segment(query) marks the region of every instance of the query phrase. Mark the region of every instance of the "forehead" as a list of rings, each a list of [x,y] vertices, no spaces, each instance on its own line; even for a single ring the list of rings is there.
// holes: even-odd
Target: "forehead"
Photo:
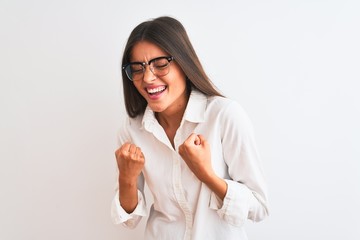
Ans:
[[[167,56],[168,54],[158,46],[157,45],[147,41],[140,41],[133,46],[130,57],[130,61],[132,62],[137,61],[142,62],[146,62],[154,58],[161,56]]]

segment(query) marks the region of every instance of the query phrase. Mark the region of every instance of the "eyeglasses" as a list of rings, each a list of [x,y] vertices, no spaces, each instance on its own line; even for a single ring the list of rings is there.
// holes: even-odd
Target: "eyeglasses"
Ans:
[[[144,62],[132,62],[124,65],[122,68],[125,72],[128,78],[132,81],[137,81],[143,79],[145,71],[146,71],[146,65],[149,65],[149,67],[151,71],[155,76],[160,77],[167,75],[169,72],[169,66],[172,60],[174,60],[174,57],[161,56],[150,60],[148,63]]]

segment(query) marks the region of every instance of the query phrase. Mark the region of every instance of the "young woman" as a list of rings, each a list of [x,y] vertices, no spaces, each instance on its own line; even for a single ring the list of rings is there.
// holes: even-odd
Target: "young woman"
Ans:
[[[247,239],[243,226],[247,219],[259,221],[268,216],[266,192],[266,186],[250,120],[239,104],[222,96],[206,75],[182,24],[174,18],[160,17],[140,24],[131,33],[124,51],[122,72],[125,103],[128,116],[120,130],[119,137],[119,149],[115,152],[119,174],[118,182],[119,186],[112,204],[112,217],[115,224],[121,224],[130,228],[135,227],[141,218],[147,214],[144,192],[145,181],[153,196],[154,202],[151,207],[145,232],[145,239],[167,240],[172,239],[213,240],[224,239]]]

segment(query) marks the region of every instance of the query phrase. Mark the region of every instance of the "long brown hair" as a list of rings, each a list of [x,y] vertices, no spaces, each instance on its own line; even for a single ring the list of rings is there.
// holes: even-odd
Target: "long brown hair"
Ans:
[[[163,16],[142,23],[135,27],[131,33],[126,44],[122,60],[122,65],[129,63],[133,46],[140,41],[148,41],[158,46],[170,55],[174,57],[174,59],[186,75],[187,87],[188,91],[194,88],[208,96],[222,96],[208,77],[205,72],[190,41],[185,29],[179,21],[171,17]],[[133,118],[144,113],[147,103],[146,101],[137,90],[133,84],[127,77],[124,71],[122,71],[124,97],[126,110],[129,116]]]

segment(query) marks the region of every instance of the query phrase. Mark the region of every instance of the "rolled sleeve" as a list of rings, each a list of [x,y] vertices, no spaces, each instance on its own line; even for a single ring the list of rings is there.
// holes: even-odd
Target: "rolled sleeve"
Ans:
[[[146,207],[145,200],[142,193],[138,189],[138,203],[136,207],[132,213],[128,213],[121,207],[119,199],[119,193],[117,192],[112,202],[111,209],[111,217],[114,224],[121,224],[128,228],[135,228],[142,217],[146,216]]]
[[[227,222],[232,225],[240,227],[245,223],[248,218],[249,213],[252,205],[257,203],[255,202],[257,201],[254,197],[253,193],[244,185],[234,181],[230,180],[225,180],[228,186],[226,195],[222,201],[215,193],[211,193],[210,204],[210,208],[216,210],[220,218],[224,219]]]

